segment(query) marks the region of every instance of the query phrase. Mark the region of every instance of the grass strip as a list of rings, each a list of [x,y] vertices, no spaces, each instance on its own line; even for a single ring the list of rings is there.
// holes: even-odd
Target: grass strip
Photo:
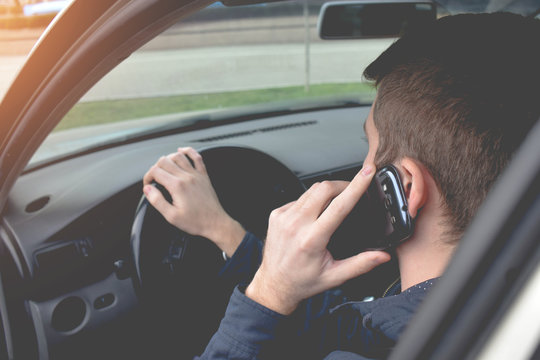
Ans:
[[[325,84],[311,85],[307,93],[303,86],[298,86],[266,89],[190,95],[181,95],[164,97],[110,100],[87,102],[80,102],[73,107],[56,127],[55,131],[91,125],[96,125],[153,116],[199,110],[224,108],[288,100],[312,98],[333,95],[357,93],[361,95],[366,94],[374,94],[374,89],[369,83],[343,83],[339,84]]]

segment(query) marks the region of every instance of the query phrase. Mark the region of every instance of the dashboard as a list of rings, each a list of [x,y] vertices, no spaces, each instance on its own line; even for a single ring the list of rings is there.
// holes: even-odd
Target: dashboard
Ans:
[[[191,146],[199,151],[220,146],[234,146],[258,150],[278,160],[294,173],[306,188],[315,182],[330,179],[350,180],[359,169],[368,150],[368,145],[364,138],[363,123],[369,112],[369,106],[299,112],[144,140],[89,153],[45,166],[21,175],[11,192],[0,235],[5,249],[13,261],[14,282],[23,290],[20,294],[6,294],[9,303],[25,303],[18,315],[27,317],[27,332],[35,332],[36,346],[40,358],[62,358],[74,355],[65,348],[82,334],[107,328],[118,320],[137,312],[140,304],[128,267],[130,252],[130,234],[136,208],[142,196],[142,176],[159,157],[175,151],[180,146]]]

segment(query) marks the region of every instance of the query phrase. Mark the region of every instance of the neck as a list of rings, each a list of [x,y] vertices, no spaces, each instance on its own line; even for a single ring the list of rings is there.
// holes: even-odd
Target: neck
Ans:
[[[397,254],[401,279],[401,285],[402,291],[417,284],[442,275],[452,256],[456,245],[448,244],[443,241],[443,230],[442,226],[428,226],[431,224],[440,224],[440,222],[432,222],[436,219],[429,219],[424,216],[419,218],[415,226],[415,232],[413,236],[402,244],[397,249]]]

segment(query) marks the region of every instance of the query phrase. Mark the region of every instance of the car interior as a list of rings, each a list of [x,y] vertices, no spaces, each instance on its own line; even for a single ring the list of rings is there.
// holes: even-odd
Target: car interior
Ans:
[[[299,197],[313,183],[328,180],[351,180],[360,169],[369,147],[363,129],[376,89],[362,80],[363,68],[397,38],[405,20],[419,25],[437,16],[464,11],[512,11],[538,17],[540,6],[524,1],[503,2],[415,1],[411,11],[406,1],[396,1],[404,18],[388,20],[385,26],[350,32],[344,24],[344,15],[324,1],[112,1],[99,2],[74,1],[57,16],[34,49],[2,102],[3,114],[19,121],[10,136],[24,139],[1,146],[14,156],[1,159],[14,170],[0,174],[6,198],[0,207],[0,359],[187,359],[200,354],[217,328],[235,284],[217,276],[226,261],[221,251],[207,239],[192,236],[167,223],[142,195],[142,176],[161,156],[175,152],[178,147],[192,147],[202,154],[214,187],[226,211],[250,231],[264,239],[270,211]],[[477,324],[511,306],[505,295],[517,293],[525,281],[501,284],[500,278],[527,279],[538,263],[537,229],[538,191],[538,141],[530,140],[526,158],[511,173],[527,175],[515,192],[516,203],[500,213],[500,228],[492,227],[494,214],[483,211],[467,236],[486,239],[459,250],[459,260],[449,268],[447,291],[436,291],[395,351],[394,358],[467,358],[466,350],[480,351],[470,332],[489,334],[503,316],[492,317],[489,330],[469,327],[469,332],[461,332],[471,316]],[[396,261],[391,262],[343,285],[352,298],[379,297],[399,276]],[[367,215],[365,209],[356,208],[334,235],[329,247],[337,259],[362,250],[362,244],[354,240],[362,225],[354,219]],[[525,219],[532,224],[528,239],[512,242],[517,250],[507,246]],[[508,175],[498,194],[519,180]],[[463,310],[468,298],[474,298],[486,288],[473,307]],[[499,301],[481,310],[493,293],[500,295]],[[489,204],[509,203],[507,198],[497,199],[497,192]],[[381,5],[374,2],[348,2],[356,6]],[[484,235],[486,227],[506,236]],[[325,6],[336,11],[323,18]]]

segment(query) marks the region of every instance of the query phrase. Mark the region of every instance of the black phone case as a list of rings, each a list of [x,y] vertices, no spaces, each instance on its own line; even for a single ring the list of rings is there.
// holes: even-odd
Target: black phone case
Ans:
[[[328,249],[336,259],[346,258],[365,250],[384,250],[393,248],[410,237],[414,228],[414,223],[408,212],[406,197],[397,169],[390,165],[382,168],[375,175],[367,191],[334,234],[329,244]]]
[[[388,165],[379,170],[374,177],[366,194],[367,199],[367,208],[371,210],[371,214],[367,216],[370,221],[366,226],[370,231],[373,238],[373,245],[367,248],[374,249],[383,249],[394,247],[409,237],[413,231],[413,221],[409,214],[407,202],[403,186],[397,169],[393,165]]]

